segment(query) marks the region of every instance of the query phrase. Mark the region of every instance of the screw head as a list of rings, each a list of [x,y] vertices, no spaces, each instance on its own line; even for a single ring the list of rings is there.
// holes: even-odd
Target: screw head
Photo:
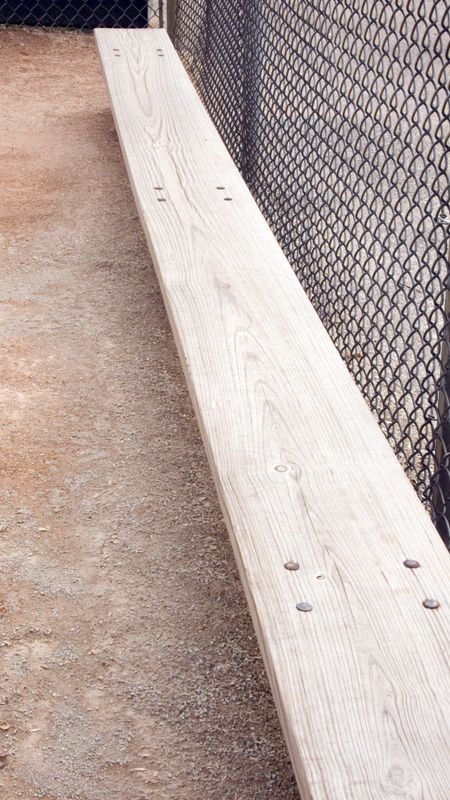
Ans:
[[[406,559],[403,563],[404,566],[409,569],[416,569],[420,567],[420,563],[417,560],[413,559]]]
[[[296,609],[303,612],[308,612],[312,611],[313,607],[310,603],[306,602],[300,602],[296,604]]]
[[[440,607],[440,603],[436,600],[432,598],[426,598],[423,602],[422,604],[425,608],[430,609],[436,609]]]
[[[287,561],[284,565],[285,570],[294,571],[298,570],[300,566],[298,562],[291,561]]]

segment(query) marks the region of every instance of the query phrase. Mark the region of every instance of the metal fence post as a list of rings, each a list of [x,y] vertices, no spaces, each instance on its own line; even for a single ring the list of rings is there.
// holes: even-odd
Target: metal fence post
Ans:
[[[441,355],[442,373],[438,405],[438,423],[435,454],[436,462],[436,471],[434,479],[433,495],[432,499],[433,517],[438,530],[448,547],[450,548],[450,465],[449,461],[450,457],[450,243],[448,249],[448,265],[445,289],[445,299],[444,310],[446,322],[444,332]],[[450,218],[443,212],[440,217],[440,221],[449,226]]]
[[[166,0],[166,8],[165,23],[166,29],[169,35],[172,40],[174,39],[176,23],[178,0]]]
[[[163,2],[160,0],[147,0],[147,27],[153,28],[162,27],[163,23]]]

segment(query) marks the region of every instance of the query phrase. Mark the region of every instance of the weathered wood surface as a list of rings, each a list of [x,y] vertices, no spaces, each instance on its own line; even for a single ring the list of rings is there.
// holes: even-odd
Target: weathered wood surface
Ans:
[[[450,562],[447,552],[250,195],[193,88],[166,34],[162,31],[98,30],[96,35],[124,157],[186,375],[303,800],[450,800],[448,631]],[[441,601],[439,610],[427,610],[421,602],[429,596]],[[418,559],[422,567],[413,571],[402,566],[406,558]],[[300,562],[298,571],[287,571],[283,565],[290,560]],[[309,614],[296,609],[302,600],[313,605]]]

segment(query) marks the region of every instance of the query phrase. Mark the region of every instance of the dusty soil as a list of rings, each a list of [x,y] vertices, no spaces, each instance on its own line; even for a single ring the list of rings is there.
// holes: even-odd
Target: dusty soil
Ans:
[[[0,33],[2,113],[0,117],[1,166],[0,427],[1,486],[0,657],[0,794],[3,800],[31,799],[60,800],[292,800],[298,798],[287,754],[160,295],[129,188],[91,35],[3,29]]]

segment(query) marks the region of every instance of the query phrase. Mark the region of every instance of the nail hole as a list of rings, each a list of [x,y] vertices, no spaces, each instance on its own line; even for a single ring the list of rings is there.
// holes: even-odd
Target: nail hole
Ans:
[[[325,579],[325,575],[323,574],[318,574],[316,577],[317,580],[323,580]]]
[[[156,186],[153,188],[157,191],[162,191],[163,189],[164,188],[160,186]]]
[[[224,200],[227,201],[232,201],[233,198],[231,197],[224,197]]]
[[[226,188],[223,186],[217,186],[217,188],[216,186],[217,190],[223,190]]]
[[[157,202],[166,202],[166,198],[160,197],[156,199],[159,201]]]

